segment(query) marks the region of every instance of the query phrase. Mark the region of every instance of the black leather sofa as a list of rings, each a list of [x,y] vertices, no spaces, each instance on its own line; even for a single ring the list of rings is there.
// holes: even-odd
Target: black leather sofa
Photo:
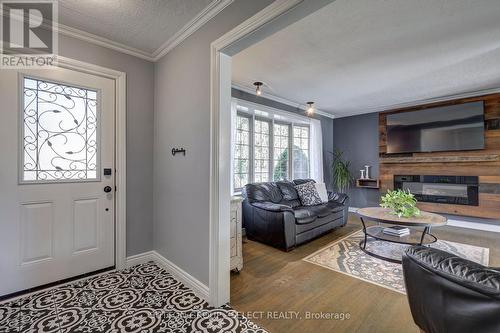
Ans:
[[[287,181],[247,184],[243,190],[243,223],[248,238],[288,251],[299,245],[347,223],[348,215],[348,195],[329,192],[329,202],[314,206],[303,207],[294,186],[313,180],[307,179],[300,179],[292,182]]]
[[[428,333],[443,333],[447,332],[460,333],[487,333],[500,332],[500,269],[486,267],[441,250],[423,246],[416,246],[408,248],[403,256],[402,262],[407,294],[413,319],[422,331]]]

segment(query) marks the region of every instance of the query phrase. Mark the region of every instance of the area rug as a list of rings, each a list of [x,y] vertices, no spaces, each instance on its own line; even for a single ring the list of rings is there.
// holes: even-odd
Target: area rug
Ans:
[[[401,265],[375,258],[363,252],[359,247],[359,243],[364,237],[362,230],[328,245],[305,258],[303,260],[353,277],[371,283],[405,294],[405,289],[402,269]],[[442,240],[438,240],[432,247],[438,248],[484,265],[488,265],[489,259],[489,249],[465,244]],[[373,240],[368,242],[367,249],[387,257],[396,258],[401,257],[406,245]]]
[[[205,332],[209,333],[232,332],[265,333],[265,331],[228,306],[217,308],[212,307],[162,268],[151,262],[120,271],[115,271],[52,289],[43,291],[14,301],[0,303],[0,332],[80,332],[85,333],[108,332],[114,333],[123,332],[133,333],[160,332]]]

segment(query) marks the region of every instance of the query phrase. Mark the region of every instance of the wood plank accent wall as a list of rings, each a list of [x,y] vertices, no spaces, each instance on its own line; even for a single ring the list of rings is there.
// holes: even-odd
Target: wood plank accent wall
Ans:
[[[480,187],[479,206],[472,206],[430,203],[418,203],[421,209],[434,212],[486,218],[500,219],[500,129],[496,129],[500,120],[500,93],[482,96],[462,99],[388,111],[379,114],[379,142],[381,191],[382,195],[389,189],[393,189],[393,175],[444,175],[479,176]],[[386,154],[386,115],[394,113],[426,109],[432,107],[459,104],[484,100],[485,112],[485,150],[476,151],[419,153],[390,155]]]

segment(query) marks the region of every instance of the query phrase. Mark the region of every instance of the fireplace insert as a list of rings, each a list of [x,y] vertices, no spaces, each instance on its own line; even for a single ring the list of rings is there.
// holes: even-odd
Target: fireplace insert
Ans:
[[[447,176],[425,175],[394,175],[394,188],[408,190],[413,194],[418,201],[451,204],[478,206],[479,202],[479,193],[478,195],[479,180],[477,176]]]

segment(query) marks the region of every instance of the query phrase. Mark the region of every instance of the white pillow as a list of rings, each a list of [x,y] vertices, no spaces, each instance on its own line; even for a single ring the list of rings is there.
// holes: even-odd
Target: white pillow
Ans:
[[[324,203],[328,202],[328,195],[325,183],[315,183],[315,187],[320,197],[322,202]]]

